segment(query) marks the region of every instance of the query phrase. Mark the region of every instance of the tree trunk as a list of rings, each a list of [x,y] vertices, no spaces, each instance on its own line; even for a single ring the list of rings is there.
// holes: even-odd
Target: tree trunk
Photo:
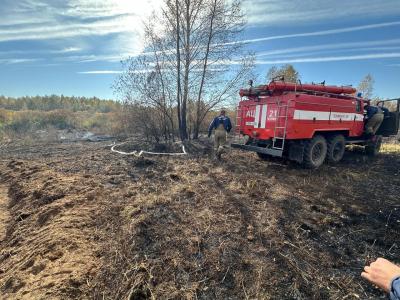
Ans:
[[[181,129],[182,140],[186,140],[188,138],[187,131],[187,105],[189,93],[189,81],[190,59],[190,19],[190,0],[186,0],[186,6],[185,17],[186,25],[185,23],[186,28],[185,37],[185,62],[184,85],[184,89],[182,103],[182,109],[181,120],[182,124]]]
[[[179,2],[180,1],[176,0],[176,41],[177,63],[177,106],[178,126],[181,140],[185,139],[182,133],[182,126],[181,97],[181,93],[180,74],[181,70],[180,63],[181,58],[180,57],[180,32],[179,11]]]
[[[204,118],[202,120],[200,116],[201,104],[201,98],[205,81],[205,77],[208,64],[208,60],[210,49],[212,38],[214,26],[214,21],[216,10],[217,0],[214,0],[212,9],[212,13],[210,17],[210,29],[208,35],[208,39],[207,44],[204,61],[200,86],[196,104],[196,115],[194,127],[194,133],[193,137],[194,139],[198,139],[201,124]]]

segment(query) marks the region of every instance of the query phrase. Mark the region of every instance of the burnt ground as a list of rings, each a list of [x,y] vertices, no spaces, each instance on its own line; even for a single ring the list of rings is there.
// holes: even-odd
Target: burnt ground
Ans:
[[[226,155],[223,162],[211,161],[208,147],[205,143],[187,146],[190,155],[183,157],[125,156],[110,152],[109,142],[64,142],[44,143],[39,142],[30,145],[10,144],[0,148],[0,298],[15,299],[183,299],[385,299],[386,295],[363,281],[359,276],[363,266],[380,256],[396,261],[400,256],[400,153],[384,153],[376,158],[368,158],[356,151],[348,152],[344,161],[335,166],[324,166],[318,170],[304,170],[294,164],[260,161],[255,154],[233,151]],[[140,148],[139,143],[130,142],[122,147],[125,151]],[[156,150],[168,150],[166,146]]]

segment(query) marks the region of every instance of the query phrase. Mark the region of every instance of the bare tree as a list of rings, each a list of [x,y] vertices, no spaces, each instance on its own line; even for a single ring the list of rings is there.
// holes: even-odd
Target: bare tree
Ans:
[[[250,75],[253,64],[253,57],[250,55],[243,55],[243,43],[235,42],[242,32],[245,23],[240,1],[234,1],[227,5],[225,1],[217,0],[209,0],[205,6],[205,14],[202,22],[203,26],[197,37],[198,40],[202,41],[202,51],[199,51],[199,73],[196,79],[199,82],[194,89],[197,90],[195,119],[193,124],[194,130],[193,138],[197,138],[199,134],[201,124],[209,111],[230,99],[236,101],[237,91],[239,88]]]
[[[130,59],[125,66],[125,71],[119,78],[116,85],[116,89],[124,98],[128,98],[130,102],[139,103],[157,108],[165,115],[166,127],[172,130],[177,122],[180,137],[183,141],[188,138],[188,121],[193,122],[190,126],[193,130],[193,137],[198,137],[200,127],[207,113],[220,103],[226,103],[250,75],[252,67],[252,57],[244,53],[244,44],[237,40],[244,27],[244,17],[241,11],[241,1],[209,0],[165,0],[162,13],[153,16],[146,24],[145,39],[146,53]]]
[[[154,57],[150,59],[148,56],[141,56],[130,60],[125,66],[126,70],[115,83],[114,88],[123,100],[126,113],[135,115],[132,121],[136,123],[128,128],[132,130],[137,127],[137,131],[143,131],[152,136],[159,141],[159,136],[163,136],[166,140],[170,139],[175,134],[175,101],[171,97],[173,87],[163,73],[163,62],[154,49]],[[154,117],[149,119],[150,111]],[[148,128],[152,128],[150,134]],[[155,67],[152,66],[156,60]],[[138,114],[137,111],[143,112]]]
[[[375,81],[371,74],[367,74],[361,81],[359,85],[358,86],[357,90],[362,93],[363,97],[369,99],[373,96],[374,83]]]
[[[270,68],[267,74],[267,80],[270,81],[275,78],[278,77],[283,76],[285,81],[290,82],[296,83],[300,78],[300,76],[298,72],[294,67],[294,66],[290,64],[286,64],[280,68],[278,68],[274,66]]]

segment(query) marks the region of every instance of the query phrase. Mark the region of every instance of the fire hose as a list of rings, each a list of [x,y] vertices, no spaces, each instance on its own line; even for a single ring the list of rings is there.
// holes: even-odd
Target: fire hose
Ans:
[[[139,151],[127,152],[116,150],[115,147],[120,146],[126,144],[126,142],[123,142],[123,143],[108,145],[111,146],[111,151],[122,155],[133,155],[137,157],[139,157],[143,155],[143,154],[156,155],[178,156],[181,155],[188,155],[183,144],[182,147],[182,152],[178,153],[169,153],[153,152],[141,150]]]

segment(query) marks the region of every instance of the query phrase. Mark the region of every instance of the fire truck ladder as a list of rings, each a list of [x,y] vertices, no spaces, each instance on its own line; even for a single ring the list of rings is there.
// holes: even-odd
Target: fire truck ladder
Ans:
[[[272,147],[272,149],[280,150],[283,151],[285,144],[285,143],[287,128],[290,100],[285,104],[282,104],[281,100],[277,104],[277,113],[275,122],[274,135]],[[283,122],[283,127],[282,124],[282,120]]]
[[[242,109],[241,111],[239,104],[236,108],[236,116],[234,132],[234,140],[237,141],[240,139],[240,133],[242,117]]]

